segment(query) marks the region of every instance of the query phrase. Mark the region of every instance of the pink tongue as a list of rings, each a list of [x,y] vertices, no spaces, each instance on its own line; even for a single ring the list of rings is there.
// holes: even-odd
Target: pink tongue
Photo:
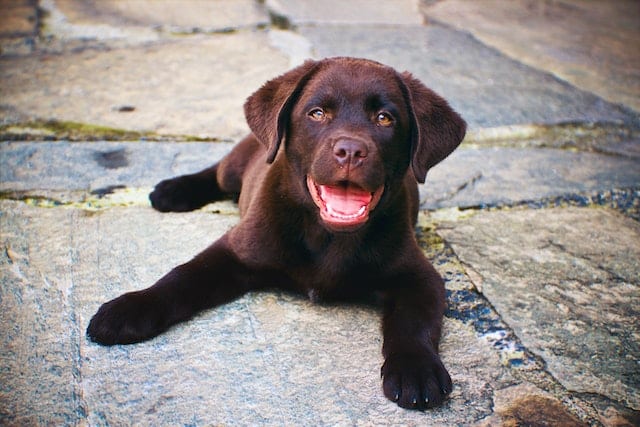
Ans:
[[[372,198],[372,194],[361,189],[350,186],[335,186],[337,187],[320,185],[320,196],[328,207],[335,211],[346,215],[350,215],[358,213],[362,207],[368,205]]]

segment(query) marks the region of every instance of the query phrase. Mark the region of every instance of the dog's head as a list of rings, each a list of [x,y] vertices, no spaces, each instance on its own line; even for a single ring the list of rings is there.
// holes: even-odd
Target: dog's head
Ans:
[[[464,137],[466,125],[460,116],[450,108],[446,101],[407,73],[398,73],[391,68],[369,60],[350,58],[332,58],[319,61],[310,61],[267,83],[246,101],[245,115],[254,134],[267,148],[267,162],[275,162],[280,146],[284,145],[284,157],[300,178],[307,197],[316,207],[325,226],[334,231],[349,231],[357,229],[368,221],[369,215],[383,198],[401,183],[410,166],[417,182],[424,182],[428,170],[443,159],[458,146]]]

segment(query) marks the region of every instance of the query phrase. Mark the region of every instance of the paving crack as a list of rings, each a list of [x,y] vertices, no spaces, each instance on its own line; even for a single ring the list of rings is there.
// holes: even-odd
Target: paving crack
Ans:
[[[55,208],[78,209],[87,212],[97,212],[113,208],[132,207],[143,207],[152,209],[148,198],[151,189],[146,187],[138,188],[115,185],[93,190],[89,192],[81,191],[40,191],[36,190],[26,191],[10,191],[0,192],[0,201],[7,200],[23,203],[29,206],[40,208]],[[222,200],[205,206],[197,211],[215,214],[238,216],[239,212],[237,205],[229,200]]]
[[[557,207],[605,207],[614,209],[626,216],[627,216],[640,222],[640,187],[628,187],[624,188],[613,188],[609,190],[605,190],[589,192],[577,192],[531,200],[521,200],[512,202],[500,203],[484,203],[480,205],[474,205],[457,208],[454,208],[462,212],[466,211],[524,209],[541,209]],[[437,215],[438,211],[443,211],[444,209],[431,211]]]
[[[572,251],[562,244],[554,241],[555,240],[549,238],[547,247],[549,246],[557,249],[573,258],[578,259],[588,264],[593,265],[597,269],[604,272],[609,276],[608,281],[620,283],[627,283],[628,280],[609,268],[601,264],[595,263],[593,259],[586,255],[582,254]],[[589,286],[589,283],[583,283],[583,286]]]
[[[425,251],[444,277],[446,284],[447,306],[446,317],[456,319],[472,326],[480,338],[486,340],[497,352],[503,364],[511,368],[530,370],[543,368],[544,361],[527,349],[513,331],[504,321],[490,301],[479,291],[477,286],[467,273],[463,263],[459,260],[452,247],[437,234],[437,228],[419,227],[417,234],[418,240]],[[480,274],[475,272],[476,280],[482,280]]]
[[[87,211],[97,211],[116,207],[149,206],[148,196],[150,189],[146,188],[132,188],[120,185],[115,185],[93,190],[89,192],[83,191],[60,191],[40,190],[18,191],[8,191],[0,192],[0,200],[9,200],[23,203],[30,206],[41,208],[70,208],[79,209]]]
[[[70,229],[70,239],[72,243],[69,250],[68,256],[70,260],[70,286],[66,291],[64,297],[69,308],[68,317],[68,321],[72,326],[70,332],[71,336],[70,341],[72,347],[73,355],[72,374],[75,382],[72,399],[75,405],[75,416],[81,420],[86,419],[89,411],[89,406],[84,396],[83,372],[82,342],[84,335],[84,330],[80,321],[77,308],[78,304],[76,293],[76,272],[75,268],[79,263],[79,255],[77,250],[76,237],[76,227],[72,226]],[[77,215],[73,215],[72,223],[77,221]]]
[[[470,275],[464,263],[458,258],[453,249],[437,232],[437,225],[433,226],[419,227],[417,235],[421,245],[445,280],[447,300],[446,318],[455,319],[473,327],[478,337],[490,344],[497,353],[500,360],[513,376],[520,381],[526,382],[550,393],[565,403],[573,413],[595,425],[599,425],[597,412],[591,404],[576,397],[574,391],[567,389],[551,372],[545,359],[525,346],[515,332],[504,320],[496,308],[480,290],[485,279],[481,274],[475,271]]]
[[[456,197],[460,193],[475,186],[477,182],[483,178],[482,172],[478,172],[472,176],[452,191],[439,198],[433,200],[434,204],[441,204],[445,202],[449,201]],[[423,200],[422,203],[426,203]]]

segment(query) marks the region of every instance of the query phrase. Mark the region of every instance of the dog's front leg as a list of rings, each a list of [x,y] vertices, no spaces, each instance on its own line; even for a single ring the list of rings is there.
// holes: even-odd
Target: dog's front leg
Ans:
[[[385,361],[381,371],[383,379],[383,388],[385,396],[403,408],[420,409],[430,408],[440,405],[452,388],[451,379],[437,352],[441,329],[441,325],[444,308],[444,286],[441,278],[431,267],[428,275],[418,280],[411,278],[394,282],[409,284],[387,292],[384,311],[383,324],[384,343],[383,350]]]
[[[228,247],[226,235],[207,249],[188,262],[173,269],[152,286],[146,289],[124,294],[102,305],[91,320],[87,330],[88,337],[93,341],[104,345],[127,344],[143,341],[159,334],[178,322],[185,321],[201,310],[228,302],[259,286],[255,279],[259,277],[242,264]]]

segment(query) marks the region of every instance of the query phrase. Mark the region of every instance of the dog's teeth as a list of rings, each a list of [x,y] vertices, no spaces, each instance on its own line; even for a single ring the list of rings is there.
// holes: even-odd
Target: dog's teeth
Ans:
[[[327,203],[326,208],[330,215],[334,217],[346,220],[355,219],[362,216],[365,212],[366,210],[366,206],[362,206],[356,213],[352,214],[346,214],[336,211],[331,205]]]

